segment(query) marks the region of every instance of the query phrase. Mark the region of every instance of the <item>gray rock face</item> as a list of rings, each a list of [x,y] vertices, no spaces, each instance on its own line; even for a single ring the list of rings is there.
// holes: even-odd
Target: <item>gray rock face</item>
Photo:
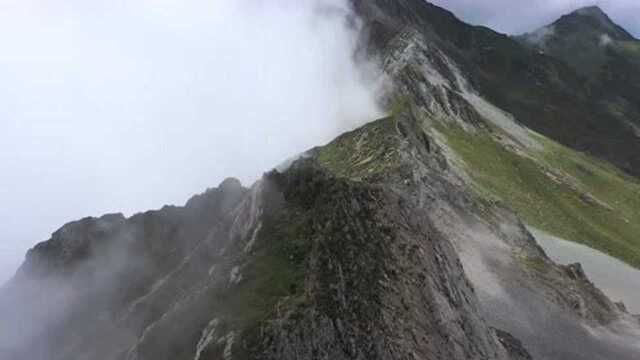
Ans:
[[[531,360],[532,358],[530,354],[524,348],[521,342],[510,334],[501,330],[496,329],[497,336],[500,342],[505,348],[513,359]]]
[[[615,342],[622,338],[599,339],[578,330],[586,325],[601,329],[629,317],[590,284],[578,266],[563,267],[553,264],[512,214],[474,197],[460,180],[433,138],[421,129],[417,120],[408,113],[367,125],[298,160],[283,173],[273,171],[250,189],[222,187],[193,198],[184,208],[171,207],[125,219],[119,216],[83,220],[63,227],[47,242],[36,247],[14,281],[2,293],[3,309],[10,309],[14,317],[3,314],[3,333],[18,328],[21,335],[3,339],[6,359],[379,359],[546,359],[562,353],[564,359],[580,358],[579,344],[595,354],[615,354],[619,360],[638,355]],[[559,353],[558,344],[519,325],[542,306],[561,317],[550,324],[564,325],[563,336],[577,341]],[[380,159],[373,159],[363,170],[347,166],[355,157],[348,144],[359,143],[364,153],[370,147],[395,148],[397,155],[380,170]],[[47,316],[33,318],[33,311],[47,302]],[[28,318],[31,328],[18,327]],[[544,328],[531,321],[534,332]]]
[[[307,169],[312,162],[296,164],[290,173],[283,174],[287,183],[298,182],[300,177],[311,176],[313,183],[298,189],[306,194],[322,194],[322,198],[312,200],[319,207],[311,211],[320,216],[314,221],[313,248],[308,260],[307,306],[292,309],[266,327],[261,345],[265,359],[423,359],[438,358],[457,359],[508,358],[504,350],[499,346],[494,333],[478,315],[478,302],[451,244],[436,231],[421,208],[404,193],[384,184],[366,185],[333,178],[321,170]],[[299,172],[314,172],[305,176]]]
[[[6,358],[57,359],[188,359],[192,358],[335,359],[380,359],[439,358],[460,359],[509,358],[492,330],[480,316],[478,301],[451,244],[435,230],[415,201],[390,185],[358,183],[337,178],[311,158],[296,162],[285,174],[273,172],[251,189],[220,187],[192,199],[185,208],[169,208],[128,218],[109,216],[66,225],[49,240],[32,250],[18,277],[3,291],[4,308],[14,312],[13,322],[3,322],[3,330],[8,332],[24,318],[35,323],[17,339],[4,339],[3,348],[11,350]],[[49,299],[64,296],[55,318],[30,319],[30,311],[43,303],[31,299],[45,296]],[[245,251],[247,242],[254,241],[252,249]]]

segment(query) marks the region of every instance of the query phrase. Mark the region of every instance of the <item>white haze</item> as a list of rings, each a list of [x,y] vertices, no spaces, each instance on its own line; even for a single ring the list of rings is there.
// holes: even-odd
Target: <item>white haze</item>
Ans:
[[[368,64],[356,64],[353,57],[357,32],[345,22],[346,0],[284,0],[264,1],[242,0],[140,0],[107,2],[80,0],[0,0],[0,145],[0,233],[0,282],[11,276],[29,246],[47,239],[50,233],[69,220],[111,212],[132,213],[169,204],[182,204],[191,195],[218,184],[224,177],[235,176],[247,184],[287,157],[329,140],[341,132],[378,117],[373,81],[367,74]]]

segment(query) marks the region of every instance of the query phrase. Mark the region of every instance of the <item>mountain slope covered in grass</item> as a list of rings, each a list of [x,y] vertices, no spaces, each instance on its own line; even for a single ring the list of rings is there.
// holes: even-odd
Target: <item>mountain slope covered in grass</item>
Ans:
[[[494,197],[515,210],[527,223],[563,238],[582,243],[621,259],[634,266],[640,268],[640,181],[623,173],[614,167],[594,158],[563,146],[537,134],[531,134],[544,146],[542,150],[530,150],[514,148],[503,142],[499,131],[484,129],[472,134],[453,126],[441,126],[440,130],[445,136],[449,145],[460,158],[462,165],[480,192],[490,198]]]

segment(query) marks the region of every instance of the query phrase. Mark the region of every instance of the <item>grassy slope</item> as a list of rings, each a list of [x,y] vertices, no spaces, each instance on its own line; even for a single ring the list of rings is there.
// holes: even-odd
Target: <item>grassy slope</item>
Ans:
[[[261,242],[256,243],[252,253],[253,260],[242,271],[243,276],[246,280],[239,283],[234,293],[224,294],[222,298],[227,317],[239,328],[249,328],[270,317],[275,308],[277,303],[286,298],[298,301],[302,296],[304,277],[304,259],[309,249],[310,244],[306,241],[308,230],[308,216],[302,212],[295,212],[284,215],[282,219],[267,219],[260,232]]]
[[[359,129],[342,135],[330,143],[318,149],[318,161],[336,176],[350,178],[354,180],[360,180],[383,172],[397,165],[399,161],[395,146],[395,142],[391,141],[396,121],[392,116],[370,123]]]
[[[614,256],[636,267],[640,267],[640,183],[609,165],[567,148],[539,135],[535,135],[544,146],[545,150],[522,156],[502,145],[492,133],[483,130],[473,134],[456,127],[439,126],[439,130],[445,135],[450,147],[463,159],[467,171],[482,194],[497,197],[517,212],[528,223],[560,237],[585,244]]]

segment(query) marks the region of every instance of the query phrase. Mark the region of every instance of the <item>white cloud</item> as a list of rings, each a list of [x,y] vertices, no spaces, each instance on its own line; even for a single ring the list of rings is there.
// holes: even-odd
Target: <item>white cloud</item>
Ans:
[[[80,217],[118,211],[129,213],[185,201],[190,195],[215,185],[227,176],[235,176],[248,183],[285,158],[323,142],[378,115],[374,100],[374,84],[367,79],[362,64],[353,63],[355,33],[346,27],[340,13],[348,10],[342,0],[275,0],[268,3],[251,0],[137,0],[118,2],[67,0],[0,0],[0,109],[0,192],[3,244],[0,254],[0,280],[22,260],[13,256],[45,238],[63,223]],[[337,9],[330,14],[317,11],[320,5]]]
[[[527,41],[535,45],[545,47],[547,39],[555,34],[555,26],[547,26],[539,29],[529,34],[526,38]]]
[[[610,36],[606,34],[602,34],[600,37],[599,42],[600,45],[605,47],[611,44],[613,41]]]

